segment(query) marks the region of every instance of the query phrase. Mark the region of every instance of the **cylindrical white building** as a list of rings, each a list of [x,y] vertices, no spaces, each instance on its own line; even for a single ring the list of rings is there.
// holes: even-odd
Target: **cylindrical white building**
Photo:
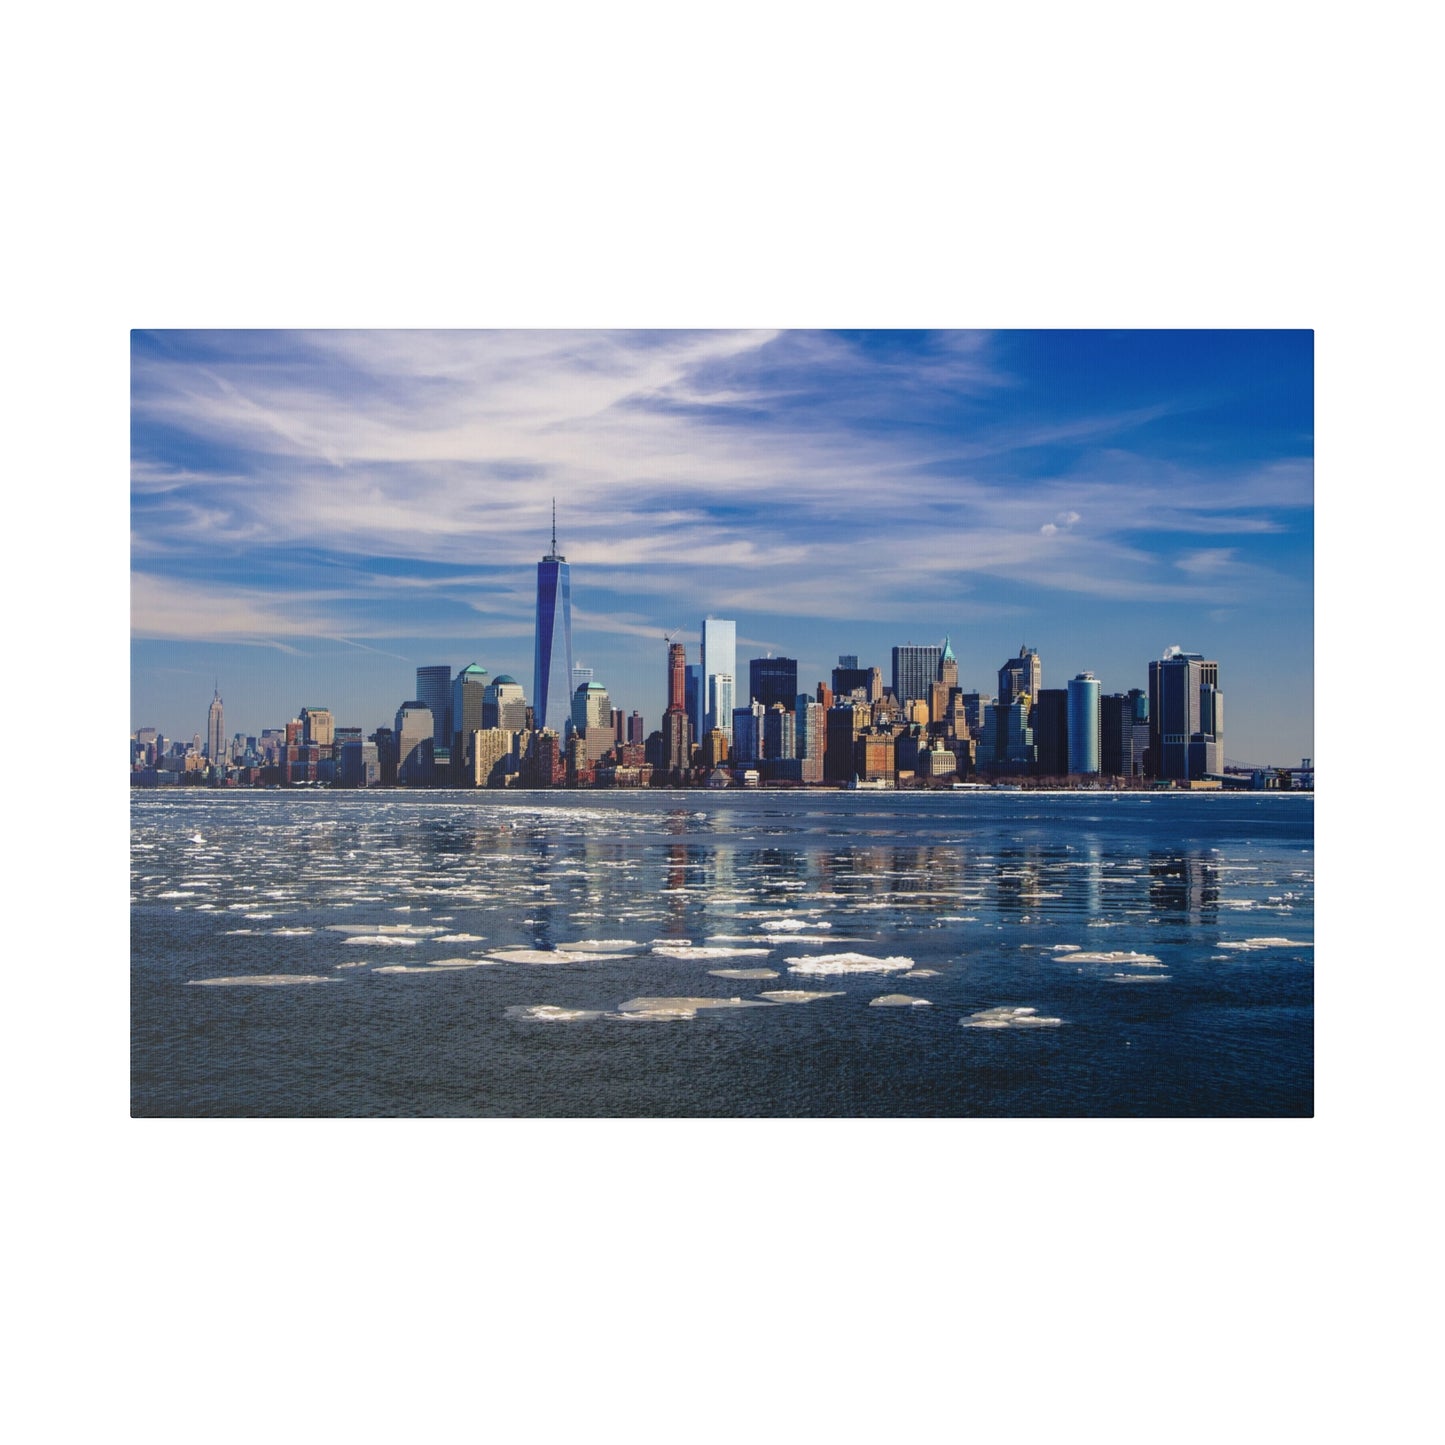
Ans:
[[[1100,711],[1101,685],[1093,673],[1085,672],[1070,680],[1067,687],[1068,769],[1070,774],[1097,774],[1100,770]]]

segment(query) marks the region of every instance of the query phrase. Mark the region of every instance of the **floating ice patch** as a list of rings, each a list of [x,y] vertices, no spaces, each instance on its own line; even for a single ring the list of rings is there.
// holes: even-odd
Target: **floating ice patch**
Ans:
[[[931,1001],[926,999],[902,994],[888,994],[874,998],[870,1002],[869,1007],[916,1007],[931,1006]]]
[[[651,951],[656,956],[689,961],[733,957],[754,956],[767,956],[772,950],[768,948],[758,948],[737,946],[687,945],[654,945]]]
[[[900,975],[901,978],[910,979],[917,979],[934,977],[938,976],[938,971],[933,969],[925,968],[916,968],[908,972]]]
[[[1111,975],[1112,981],[1123,983],[1142,982],[1166,982],[1171,981],[1171,976],[1166,974],[1134,974],[1116,973]]]
[[[1081,951],[1080,945],[1066,944],[1058,944],[1052,946],[1051,951],[1058,953],[1076,953]]]
[[[969,923],[978,921],[977,916],[941,915],[938,921],[943,922],[952,922]]]
[[[833,991],[781,990],[760,991],[759,997],[779,1004],[803,1004],[822,999],[845,996],[843,992]]]
[[[830,929],[832,925],[826,922],[811,922],[799,919],[775,919],[762,922],[760,926],[763,931],[792,931],[797,932],[823,930]]]
[[[1277,947],[1289,947],[1304,948],[1313,947],[1312,943],[1292,940],[1281,937],[1258,937],[1238,941],[1218,942],[1217,947],[1224,950],[1237,951],[1253,951]]]
[[[468,933],[453,933],[434,936],[430,941],[437,943],[468,943],[485,941],[484,936],[479,936]]]
[[[372,969],[376,974],[419,974],[451,972],[484,966],[492,960],[450,959],[415,965],[388,965]]]
[[[558,950],[563,951],[594,952],[636,948],[640,946],[634,940],[620,939],[611,940],[583,940],[557,944]]]
[[[1138,966],[1163,966],[1160,959],[1155,955],[1126,951],[1093,952],[1073,951],[1068,954],[1068,961],[1113,964],[1126,964]]]
[[[190,891],[170,890],[159,893],[155,895],[158,899],[190,898],[197,895]]]
[[[315,931],[310,928],[282,928],[270,931],[270,936],[281,937],[290,937],[309,936]]]
[[[903,956],[877,957],[851,952],[822,955],[812,959],[788,958],[789,971],[796,973],[822,975],[902,971],[915,967],[915,960]]]
[[[389,946],[416,947],[421,940],[414,938],[403,937],[392,935],[357,935],[346,938],[345,942],[351,946]]]
[[[739,997],[724,999],[708,997],[643,997],[626,1001],[618,1006],[617,1015],[630,1018],[638,1017],[675,1019],[691,1019],[701,1010],[764,1007],[768,1006],[756,1000],[745,1000]]]
[[[708,970],[710,976],[735,979],[752,979],[757,980],[775,978],[779,977],[779,973],[775,970],[763,968],[750,969],[746,968],[734,969],[725,968]]]
[[[1031,1007],[1008,1007],[1004,1006],[981,1010],[960,1021],[963,1027],[998,1029],[1014,1028],[1055,1027],[1063,1024],[1060,1018],[1039,1016],[1036,1009]]]
[[[338,981],[324,975],[286,975],[264,975],[242,976],[195,980],[188,980],[189,984],[205,986],[280,986],[319,983],[334,983]]]
[[[361,968],[370,966],[370,960],[355,960],[339,963],[334,966],[337,970],[348,969]]]
[[[537,965],[554,965],[577,964],[610,961],[628,958],[628,954],[604,953],[585,953],[550,950],[517,948],[494,951],[489,957],[498,962]]]
[[[578,1022],[592,1020],[601,1017],[600,1011],[566,1008],[554,1005],[535,1005],[533,1006],[510,1006],[505,1011],[505,1016],[529,1022]]]

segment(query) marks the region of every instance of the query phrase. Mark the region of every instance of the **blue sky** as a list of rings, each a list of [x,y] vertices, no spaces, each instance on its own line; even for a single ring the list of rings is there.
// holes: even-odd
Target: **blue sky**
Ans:
[[[1313,753],[1313,337],[1308,331],[548,332],[134,332],[132,338],[132,723],[187,737],[200,731],[218,678],[230,733],[280,725],[310,704],[371,732],[412,695],[417,665],[475,663],[517,676],[531,695],[535,564],[549,544],[551,498],[557,497],[558,545],[572,565],[575,652],[622,707],[656,724],[665,700],[666,631],[695,650],[703,615],[737,618],[740,663],[769,651],[796,657],[809,689],[846,651],[889,672],[891,646],[952,638],[964,686],[992,693],[998,667],[1024,643],[1040,650],[1046,688],[1090,669],[1110,692],[1146,685],[1148,662],[1172,644],[1219,659],[1230,759],[1288,764]]]

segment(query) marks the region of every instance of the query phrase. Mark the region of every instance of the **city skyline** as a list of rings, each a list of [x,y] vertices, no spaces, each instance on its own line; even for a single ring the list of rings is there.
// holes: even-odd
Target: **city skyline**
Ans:
[[[1148,665],[1172,646],[1218,658],[1230,703],[1228,755],[1260,763],[1288,763],[1313,753],[1312,338],[1309,332],[1075,333],[444,333],[136,333],[133,338],[132,724],[186,737],[205,730],[204,709],[218,675],[230,735],[280,725],[308,700],[369,731],[411,696],[417,666],[469,664],[532,679],[538,575],[557,494],[556,550],[572,567],[572,650],[622,710],[659,725],[666,700],[665,633],[697,664],[703,615],[737,620],[735,674],[769,652],[797,660],[801,689],[827,678],[842,651],[889,674],[893,648],[952,643],[963,687],[986,692],[1020,642],[1039,651],[1046,688],[1091,671],[1108,694],[1146,685]]]

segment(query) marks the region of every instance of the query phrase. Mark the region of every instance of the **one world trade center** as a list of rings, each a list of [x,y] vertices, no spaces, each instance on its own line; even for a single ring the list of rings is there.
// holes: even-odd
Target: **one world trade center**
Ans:
[[[554,501],[551,551],[538,564],[533,696],[536,726],[563,733],[571,708],[570,683],[573,669],[570,602],[570,573],[566,558],[557,552]]]

